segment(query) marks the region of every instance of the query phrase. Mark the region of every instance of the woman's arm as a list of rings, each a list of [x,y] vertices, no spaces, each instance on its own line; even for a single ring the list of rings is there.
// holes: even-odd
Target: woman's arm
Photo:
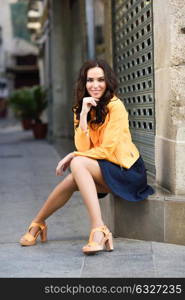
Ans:
[[[76,127],[77,122],[76,121],[76,117],[74,113],[74,140],[75,146],[78,151],[86,151],[90,149],[91,145],[90,137],[89,136],[88,131],[88,127],[87,130],[82,130],[82,129],[79,124],[77,128]]]
[[[74,137],[75,145],[78,151],[86,151],[90,149],[92,144],[89,136],[89,131],[87,121],[87,116],[92,106],[96,106],[97,104],[95,100],[91,97],[85,97],[84,99],[83,97],[83,102],[82,109],[80,115],[79,127],[75,128],[78,123],[77,119],[76,121],[76,116],[74,113],[74,123],[75,135]]]

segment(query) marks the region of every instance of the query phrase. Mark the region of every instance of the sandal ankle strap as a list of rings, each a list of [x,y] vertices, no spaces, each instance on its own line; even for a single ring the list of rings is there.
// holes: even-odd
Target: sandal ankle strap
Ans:
[[[106,225],[103,225],[92,229],[91,233],[92,231],[93,233],[97,231],[104,232],[102,233],[108,234],[110,231],[107,227]]]
[[[45,228],[46,228],[46,224],[36,223],[38,222],[32,222],[29,227],[29,230],[34,227],[37,226],[42,230]]]
[[[110,231],[107,227],[106,225],[103,225],[92,229],[90,235],[89,239],[89,243],[92,243],[93,241],[93,237],[95,232],[100,231],[98,232],[103,232],[105,236],[110,233]]]

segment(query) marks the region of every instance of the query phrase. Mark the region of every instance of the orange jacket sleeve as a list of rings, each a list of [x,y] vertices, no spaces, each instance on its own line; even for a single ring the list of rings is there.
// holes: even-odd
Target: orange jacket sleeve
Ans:
[[[120,136],[124,133],[124,129],[128,130],[128,114],[122,102],[120,101],[114,101],[109,104],[108,109],[109,107],[110,118],[107,124],[104,132],[102,144],[100,146],[94,147],[85,151],[75,151],[74,154],[77,155],[81,156],[85,156],[97,159],[108,159],[113,152],[119,141]]]
[[[89,136],[84,132],[82,130],[78,125],[77,129],[76,126],[78,123],[77,119],[76,121],[76,116],[74,113],[74,140],[76,148],[79,151],[85,151],[90,149],[91,147],[91,141]]]

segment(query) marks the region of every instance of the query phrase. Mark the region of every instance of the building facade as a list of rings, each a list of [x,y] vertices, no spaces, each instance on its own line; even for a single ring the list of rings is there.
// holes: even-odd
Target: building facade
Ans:
[[[42,61],[43,77],[51,92],[49,113],[50,133],[50,140],[55,142],[64,138],[73,136],[73,125],[71,109],[73,101],[73,85],[78,71],[81,65],[87,58],[100,57],[104,58],[113,66],[119,81],[119,88],[118,92],[129,113],[129,119],[132,136],[144,159],[148,170],[148,180],[156,188],[156,193],[142,203],[128,203],[111,195],[102,200],[101,204],[105,220],[115,234],[130,238],[135,238],[185,244],[184,230],[185,208],[185,128],[184,57],[184,46],[185,40],[184,17],[185,9],[183,0],[94,0],[73,0],[59,1],[46,0],[44,1],[31,1],[40,3],[44,7],[41,19],[42,24],[38,39]]]
[[[37,56],[38,50],[36,46],[30,41],[30,35],[27,29],[27,3],[23,1],[13,0],[7,0],[9,1],[2,0],[0,4],[1,11],[0,26],[0,79],[7,83],[8,95],[14,89],[20,88],[24,86],[31,86],[39,83],[39,78],[37,60]]]

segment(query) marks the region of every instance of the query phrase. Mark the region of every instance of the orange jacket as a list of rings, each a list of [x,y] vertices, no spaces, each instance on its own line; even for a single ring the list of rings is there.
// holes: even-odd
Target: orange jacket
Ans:
[[[75,137],[74,137],[76,149],[79,150],[74,152],[75,156],[86,156],[90,158],[97,159],[104,159],[119,165],[128,169],[132,166],[139,157],[139,152],[132,140],[129,128],[128,118],[128,114],[122,101],[115,96],[111,100],[108,105],[109,112],[106,116],[104,123],[101,125],[97,125],[96,128],[91,128],[88,123],[88,135],[83,132],[79,126],[75,130]],[[78,124],[74,113],[74,125]]]

